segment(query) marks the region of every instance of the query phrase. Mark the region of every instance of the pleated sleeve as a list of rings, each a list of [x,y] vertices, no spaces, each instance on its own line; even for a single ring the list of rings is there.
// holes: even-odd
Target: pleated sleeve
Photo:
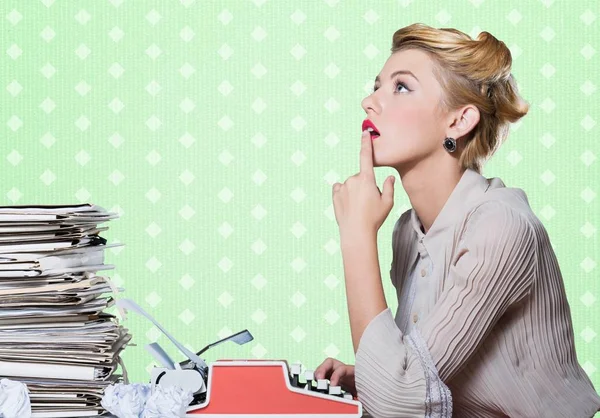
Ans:
[[[407,334],[403,334],[397,326],[390,309],[384,310],[369,323],[360,340],[355,363],[355,378],[358,397],[367,411],[376,418],[409,417],[452,417],[452,395],[446,384],[466,363],[508,308],[522,299],[530,292],[535,277],[536,249],[534,229],[524,215],[503,202],[484,202],[470,213],[465,231],[449,267],[443,291],[430,313]]]

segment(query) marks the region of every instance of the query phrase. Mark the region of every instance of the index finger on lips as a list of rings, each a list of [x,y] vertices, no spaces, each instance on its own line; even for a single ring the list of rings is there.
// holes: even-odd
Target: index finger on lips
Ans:
[[[365,175],[374,177],[373,164],[373,156],[372,143],[370,133],[367,129],[362,134],[361,142],[360,159],[360,173]]]

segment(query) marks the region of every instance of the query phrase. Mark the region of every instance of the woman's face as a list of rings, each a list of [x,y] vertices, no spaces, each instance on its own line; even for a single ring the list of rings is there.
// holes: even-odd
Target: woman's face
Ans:
[[[446,153],[442,146],[446,133],[445,121],[437,107],[441,97],[442,90],[432,71],[433,62],[425,52],[413,48],[393,53],[387,60],[375,82],[373,93],[363,99],[362,106],[366,113],[366,118],[374,124],[380,136],[372,140],[375,166],[387,166],[396,168],[400,172],[401,167],[407,168],[424,159]]]

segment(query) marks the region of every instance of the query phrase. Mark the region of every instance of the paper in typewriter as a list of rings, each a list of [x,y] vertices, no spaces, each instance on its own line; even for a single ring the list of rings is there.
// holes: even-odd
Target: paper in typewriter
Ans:
[[[69,206],[22,206],[0,207],[0,375],[25,383],[30,393],[33,417],[73,417],[96,416],[105,412],[100,403],[105,388],[110,384],[123,381],[123,376],[117,373],[121,353],[131,339],[127,329],[123,327],[115,316],[104,311],[114,305],[110,280],[97,272],[115,268],[105,263],[104,250],[123,244],[108,244],[99,234],[109,228],[99,225],[119,216],[96,205],[84,204]]]

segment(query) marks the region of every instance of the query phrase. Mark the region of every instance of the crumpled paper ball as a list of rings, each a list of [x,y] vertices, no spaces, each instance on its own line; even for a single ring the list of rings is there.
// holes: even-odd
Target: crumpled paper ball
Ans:
[[[30,418],[32,414],[29,395],[27,387],[24,383],[4,378],[0,380],[0,418]]]
[[[185,417],[187,408],[193,399],[193,392],[182,388],[178,386],[169,386],[165,387],[160,385],[156,385],[153,392],[147,401],[142,418],[176,418]]]
[[[103,397],[100,404],[108,411],[119,418],[141,418],[147,400],[151,392],[151,386],[148,384],[142,384],[138,383],[128,384],[117,383],[107,387],[104,392]]]

